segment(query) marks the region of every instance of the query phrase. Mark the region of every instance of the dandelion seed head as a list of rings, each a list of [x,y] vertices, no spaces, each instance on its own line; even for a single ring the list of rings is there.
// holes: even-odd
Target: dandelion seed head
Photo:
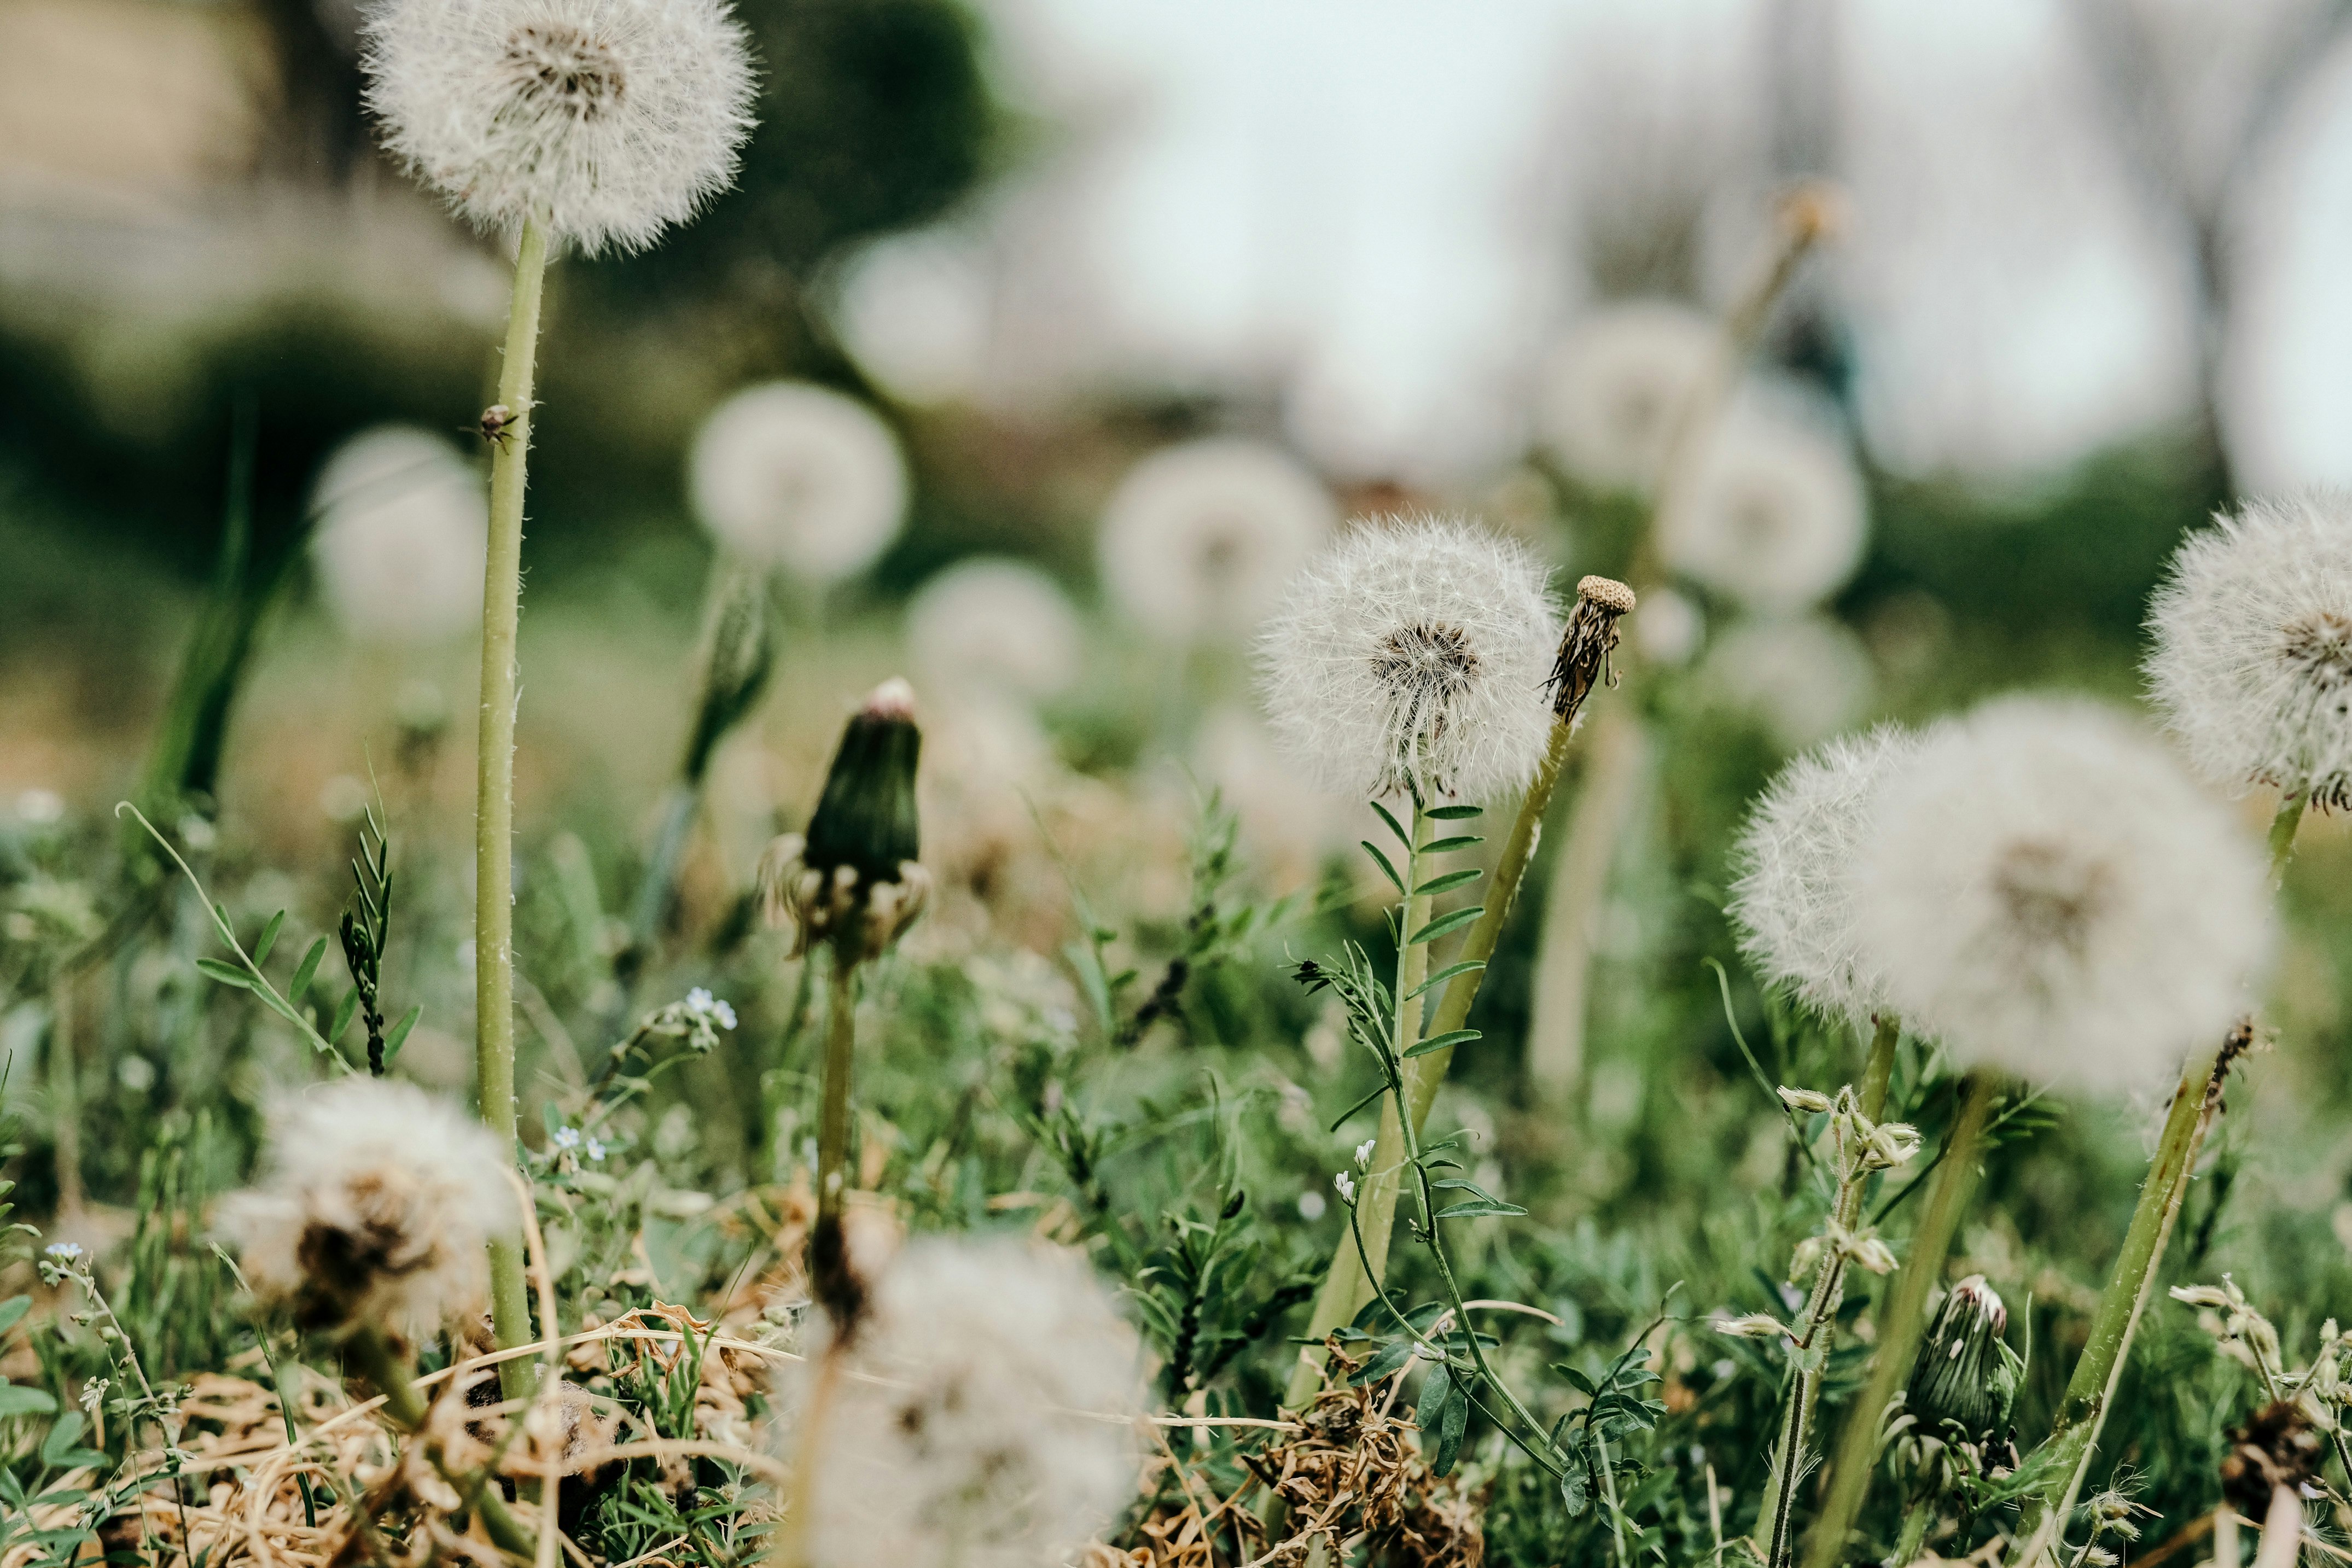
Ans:
[[[2156,643],[2145,666],[2152,697],[2200,773],[2233,790],[2267,784],[2330,810],[2352,807],[2352,494],[2321,493],[2253,503],[2188,538],[2175,554],[2168,579],[2154,597],[2149,621]]]
[[[2013,697],[1994,702],[1936,736],[1884,788],[1855,877],[1865,966],[1884,976],[1886,997],[1914,1028],[1940,1038],[1958,1063],[2003,1069],[2033,1080],[2122,1088],[2153,1082],[2200,1041],[2218,1040],[2248,1005],[2246,988],[2267,956],[2273,930],[2263,857],[2225,809],[2201,794],[2169,752],[2130,721],[2086,701]]]
[[[1564,464],[1589,481],[1607,488],[1648,489],[1657,483],[1685,411],[1719,364],[1724,351],[1720,329],[1707,317],[1686,307],[1664,300],[1635,300],[1597,310],[1571,328],[1548,359],[1538,400],[1538,436]]]
[[[1526,785],[1548,746],[1552,715],[1546,689],[1561,632],[1559,612],[1546,586],[1546,570],[1524,547],[1458,519],[1403,516],[1376,520],[1346,533],[1302,572],[1258,640],[1259,691],[1276,738],[1324,788],[1361,797],[1416,792],[1423,799],[1492,800]]]
[[[643,250],[668,227],[687,221],[733,182],[740,144],[750,131],[753,77],[743,32],[722,0],[383,0],[367,21],[362,65],[368,78],[367,99],[391,152],[478,228],[510,234],[532,218],[587,253]]]
[[[1254,440],[1215,436],[1168,447],[1136,463],[1106,505],[1097,543],[1105,592],[1120,612],[1155,637],[1176,643],[1248,635],[1279,602],[1286,586],[1337,526],[1338,510],[1321,481],[1286,452]]]
[[[1702,696],[1744,716],[1783,750],[1792,751],[1812,745],[1853,724],[1870,709],[1876,687],[1876,668],[1864,641],[1844,623],[1824,615],[1804,615],[1788,619],[1746,620],[1732,626],[1717,640],[1700,662],[1696,685]]]
[[[1843,438],[1807,418],[1759,398],[1737,402],[1718,423],[1699,456],[1689,483],[1660,519],[1659,549],[1667,565],[1710,590],[1759,612],[1786,615],[1818,603],[1845,583],[1861,561],[1866,533],[1866,507],[1861,479]]]
[[[910,494],[906,466],[895,434],[865,404],[831,390],[801,382],[775,382],[740,391],[717,407],[698,433],[689,462],[689,490],[694,509],[710,533],[741,559],[761,568],[783,570],[810,583],[829,585],[869,567],[899,535]]]
[[[972,559],[950,567],[932,577],[913,597],[907,611],[907,634],[912,659],[928,689],[1043,698],[1067,689],[1078,674],[1084,645],[1083,628],[1066,595],[1049,575],[1027,563],[1002,559]]]
[[[478,474],[449,441],[428,431],[397,424],[374,427],[345,441],[330,455],[312,484],[310,507],[319,518],[310,545],[312,564],[323,599],[337,622],[354,638],[373,643],[423,644],[459,636],[478,623],[488,532],[488,503]]]
[[[1735,879],[1729,908],[1744,954],[1765,984],[1782,986],[1815,1013],[1867,1030],[1874,1015],[1886,1006],[1884,977],[1865,951],[1855,894],[1859,856],[1885,781],[1915,759],[1923,746],[1920,735],[1890,724],[1859,736],[1838,737],[1785,767],[1755,805],[1734,849]]]
[[[881,1272],[822,1432],[809,1545],[817,1568],[1024,1568],[1060,1560],[1108,1524],[1135,1492],[1140,1452],[1131,1427],[1076,1413],[1129,1416],[1142,1410],[1138,1339],[1079,1257],[1015,1241],[930,1238],[909,1243]],[[782,1370],[778,1389],[789,1442],[815,1378],[821,1352]]]
[[[261,1297],[290,1307],[305,1327],[332,1328],[365,1321],[383,1324],[411,1338],[424,1338],[485,1299],[488,1283],[485,1247],[492,1236],[512,1236],[517,1227],[514,1200],[498,1140],[458,1107],[405,1083],[352,1077],[288,1099],[274,1109],[264,1177],[259,1186],[233,1197],[224,1213],[224,1229],[240,1247],[246,1276]]]

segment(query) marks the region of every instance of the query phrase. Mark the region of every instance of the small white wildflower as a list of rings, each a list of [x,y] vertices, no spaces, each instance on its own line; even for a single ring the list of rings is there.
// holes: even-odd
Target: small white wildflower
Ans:
[[[1855,877],[1864,973],[1883,976],[1887,998],[1912,1025],[1940,1038],[1960,1065],[2002,1067],[2032,1079],[2116,1086],[2141,1083],[2175,1066],[2192,1044],[2217,1040],[2249,1005],[2245,987],[2267,956],[2273,925],[2263,860],[2227,810],[2200,794],[2164,747],[2126,719],[2087,702],[2016,697],[1995,702],[1925,743],[1916,758],[1886,781]]]
[[[1334,1173],[1333,1185],[1343,1201],[1351,1204],[1355,1201],[1357,1188],[1354,1178],[1345,1170]]]
[[[1094,1417],[1131,1417],[1142,1409],[1138,1339],[1080,1258],[1032,1244],[937,1238],[912,1242],[883,1270],[850,1355],[852,1375],[838,1382],[813,1452],[819,1469],[807,1538],[814,1568],[1025,1568],[1058,1562],[1108,1524],[1133,1495],[1141,1455],[1132,1425]],[[797,1424],[817,1381],[823,1339],[807,1360],[782,1369],[777,1388],[790,1454],[799,1455]]]
[[[1419,517],[1383,519],[1351,530],[1303,572],[1259,641],[1260,692],[1276,739],[1327,789],[1360,797],[1416,792],[1425,802],[1446,797],[1485,801],[1523,788],[1544,754],[1554,718],[1544,691],[1557,652],[1561,625],[1540,566],[1523,547],[1456,519]]]
[[[533,218],[587,253],[644,249],[666,228],[687,221],[734,181],[738,148],[749,131],[753,80],[742,32],[721,0],[385,0],[372,10],[365,29],[366,97],[391,152],[478,227],[510,234]]]
[[[584,1141],[583,1152],[587,1159],[593,1163],[600,1163],[606,1157],[607,1148],[602,1140],[593,1136],[587,1136]]]
[[[85,1413],[94,1420],[98,1410],[111,1385],[110,1379],[97,1378],[86,1384],[78,1401]]]
[[[1874,695],[1876,670],[1867,647],[1848,626],[1825,615],[1805,615],[1792,618],[1748,620],[1737,624],[1715,642],[1698,667],[1697,685],[1701,696],[1746,716],[1781,749],[1794,752],[1847,728],[1868,712]]]
[[[50,1244],[44,1249],[44,1256],[64,1265],[78,1263],[85,1255],[83,1248],[79,1244],[68,1241]]]
[[[1190,442],[1150,455],[1131,467],[1106,506],[1097,536],[1098,564],[1107,595],[1121,612],[1156,637],[1177,643],[1250,634],[1280,601],[1285,588],[1336,527],[1338,510],[1321,482],[1287,453],[1254,440],[1221,436]]]
[[[2216,528],[2191,535],[2174,555],[2168,579],[2153,599],[2149,622],[2156,642],[2146,666],[2152,696],[2200,772],[2233,791],[2265,783],[2328,809],[2352,808],[2352,494],[2329,493],[2248,504],[2236,517],[2218,517]]]
[[[1011,559],[984,558],[964,560],[931,577],[911,599],[907,609],[907,636],[912,663],[926,689],[944,693],[975,691],[1036,699],[1066,690],[1079,675],[1085,641],[1081,623],[1066,595],[1051,577],[1033,565]]]
[[[1571,328],[1546,361],[1538,401],[1538,436],[1568,467],[1596,486],[1645,491],[1657,484],[1682,420],[1724,360],[1721,329],[1708,317],[1678,303],[1638,299],[1596,310]]]
[[[1887,725],[1863,736],[1835,739],[1784,768],[1755,806],[1734,849],[1735,879],[1729,908],[1744,954],[1765,984],[1784,986],[1816,1013],[1865,1029],[1885,1003],[1884,979],[1864,956],[1854,879],[1873,810],[1886,779],[1915,758],[1922,746],[1918,735]]]
[[[707,988],[691,988],[685,1000],[685,1009],[690,1018],[729,1030],[736,1029],[738,1021],[735,1011],[728,1002],[716,998]]]
[[[352,436],[334,450],[312,484],[310,507],[319,518],[310,546],[312,562],[326,605],[347,633],[367,642],[417,644],[450,639],[478,624],[488,532],[487,497],[476,469],[442,436],[409,425],[382,425]]]
[[[1842,587],[1860,563],[1865,540],[1866,509],[1862,482],[1844,439],[1798,413],[1754,397],[1734,404],[1710,435],[1686,487],[1675,497],[1660,520],[1659,551],[1667,565],[1707,588],[1762,612],[1786,614],[1811,607]]]
[[[1370,1157],[1376,1146],[1377,1139],[1367,1139],[1356,1147],[1354,1153],[1354,1162],[1359,1171],[1368,1169]]]
[[[498,1140],[459,1108],[405,1083],[354,1077],[289,1098],[274,1109],[263,1184],[232,1198],[224,1209],[223,1228],[240,1246],[246,1275],[262,1298],[289,1305],[304,1327],[328,1328],[371,1321],[414,1338],[427,1335],[483,1300],[487,1288],[486,1244],[493,1235],[512,1236],[517,1227],[514,1200]]]
[[[579,1129],[569,1126],[559,1126],[551,1135],[551,1141],[557,1149],[568,1151],[579,1148],[583,1140],[583,1134]]]
[[[696,514],[714,537],[745,560],[762,569],[782,569],[808,582],[822,585],[844,580],[869,567],[896,538],[903,527],[910,492],[905,463],[895,433],[864,403],[824,386],[777,381],[737,392],[712,412],[696,437],[689,462],[689,493]]]
[[[1890,1247],[1875,1235],[1864,1233],[1850,1233],[1840,1236],[1838,1239],[1841,1251],[1857,1266],[1881,1276],[1893,1272],[1896,1266],[1896,1260]]]

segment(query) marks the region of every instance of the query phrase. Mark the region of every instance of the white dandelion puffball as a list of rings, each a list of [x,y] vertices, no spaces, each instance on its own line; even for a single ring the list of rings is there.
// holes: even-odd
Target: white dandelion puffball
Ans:
[[[1850,727],[1868,712],[1876,692],[1876,669],[1866,644],[1849,626],[1824,615],[1808,615],[1787,619],[1748,620],[1735,624],[1711,645],[1697,671],[1697,684],[1704,697],[1746,715],[1782,750],[1794,752]]]
[[[1856,900],[1868,964],[1884,975],[1886,997],[1916,1030],[1939,1038],[1961,1065],[2004,1068],[2032,1079],[2116,1087],[2148,1085],[2198,1044],[2216,1042],[2249,1006],[2247,988],[2268,956],[2273,917],[2263,859],[2226,808],[2203,795],[2164,746],[2127,719],[2086,701],[2026,697],[1995,701],[1928,740],[1913,762],[1887,780],[1856,876]]]
[[[1039,1244],[940,1236],[913,1241],[884,1270],[812,1451],[796,1430],[824,1353],[782,1368],[777,1385],[787,1455],[813,1451],[819,1469],[808,1524],[811,1558],[816,1568],[1030,1568],[1058,1562],[1110,1522],[1135,1493],[1142,1451],[1130,1419],[1142,1410],[1139,1341],[1080,1257]]]
[[[488,526],[487,500],[478,474],[450,442],[430,432],[410,426],[385,424],[355,435],[338,447],[320,471],[311,489],[310,509],[318,518],[310,549],[322,598],[340,624],[353,636],[369,642],[425,643],[460,635],[479,623]]]
[[[1859,736],[1836,738],[1785,767],[1756,803],[1733,851],[1736,875],[1728,911],[1739,935],[1739,947],[1764,983],[1787,988],[1799,1001],[1821,1015],[1865,1030],[1886,1004],[1884,979],[1865,955],[1854,884],[1859,855],[1887,779],[1915,759],[1923,744],[1920,735],[1890,724]]]
[[[1076,612],[1055,580],[1038,568],[1017,560],[982,558],[961,561],[932,576],[912,598],[907,610],[907,635],[912,663],[927,688],[942,692],[982,690],[1031,698],[1047,697],[1067,689],[1078,676],[1085,635]]]
[[[749,388],[730,397],[709,416],[696,438],[689,463],[689,490],[694,509],[713,536],[745,560],[763,568],[781,568],[809,582],[829,585],[869,567],[900,534],[910,495],[907,468],[895,433],[866,404],[829,389],[803,382],[777,382]]]
[[[1716,322],[1695,309],[1665,300],[1635,300],[1601,308],[1572,327],[1548,358],[1538,396],[1538,437],[1564,464],[1586,480],[1609,488],[1647,489],[1657,484],[1684,415],[1724,361],[1725,347]]]
[[[239,1245],[245,1276],[262,1298],[291,1307],[302,1326],[323,1329],[373,1322],[415,1339],[424,1337],[487,1300],[486,1242],[518,1230],[516,1205],[498,1140],[459,1107],[405,1083],[355,1076],[291,1097],[274,1108],[264,1179],[257,1188],[233,1197],[224,1209],[223,1228]]]
[[[753,79],[743,32],[722,0],[381,0],[365,26],[366,99],[391,152],[479,228],[510,234],[534,218],[588,254],[644,249],[667,227],[687,221],[734,181],[739,147],[750,130]]]
[[[2238,792],[2261,782],[2331,810],[2352,806],[2352,495],[2334,493],[2249,503],[2238,516],[2218,517],[2216,528],[2191,535],[2179,549],[2149,613],[2155,644],[2145,667],[2153,698],[2200,773]]]
[[[1423,800],[1488,800],[1524,787],[1547,749],[1553,716],[1546,690],[1562,632],[1559,611],[1547,588],[1547,570],[1524,546],[1458,519],[1412,517],[1377,519],[1345,534],[1301,573],[1258,641],[1259,685],[1264,708],[1278,742],[1323,788],[1361,798],[1415,792]]]
[[[1155,636],[1172,643],[1248,635],[1279,601],[1285,588],[1338,524],[1338,510],[1327,489],[1312,473],[1279,448],[1240,437],[1193,440],[1148,455],[1130,468],[1105,507],[1097,541],[1105,591],[1119,611]]]
[[[1850,579],[1862,559],[1866,535],[1866,505],[1862,480],[1844,438],[1805,416],[1751,398],[1734,405],[1708,438],[1689,479],[1660,520],[1659,551],[1669,568],[1759,612],[1787,614],[1808,608],[1829,597]]]

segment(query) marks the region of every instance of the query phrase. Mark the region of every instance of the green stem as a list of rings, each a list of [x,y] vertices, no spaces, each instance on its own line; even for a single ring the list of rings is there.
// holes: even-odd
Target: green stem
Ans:
[[[479,1115],[509,1152],[517,1145],[512,923],[513,756],[518,686],[517,643],[520,591],[520,556],[536,356],[547,251],[546,230],[533,219],[521,229],[498,397],[510,417],[493,442],[478,725],[476,912],[477,1085]],[[524,1261],[519,1240],[493,1241],[490,1253],[494,1339],[501,1349],[528,1343],[532,1336]],[[520,1356],[501,1364],[501,1387],[509,1399],[526,1396],[536,1385],[535,1365]]]
[[[418,1437],[425,1427],[427,1409],[413,1383],[410,1369],[403,1364],[376,1328],[362,1324],[344,1340],[345,1356],[384,1400],[384,1412],[404,1434]],[[536,1558],[535,1540],[509,1511],[485,1478],[450,1472],[436,1451],[432,1456],[434,1465],[480,1515],[490,1538],[501,1550],[527,1561]]]
[[[1364,1235],[1360,1248],[1343,1238],[1331,1260],[1310,1314],[1306,1347],[1286,1389],[1285,1405],[1301,1408],[1315,1396],[1327,1355],[1319,1342],[1334,1329],[1349,1322],[1370,1299],[1384,1270],[1406,1157],[1407,1139],[1399,1111],[1399,1094],[1385,1094],[1373,1151],[1355,1208]],[[1407,893],[1401,907],[1394,994],[1392,1051],[1401,1061],[1421,1036],[1418,1027],[1423,1009],[1421,998],[1408,999],[1426,976],[1429,944],[1413,942],[1413,934],[1427,922],[1430,896]],[[1430,821],[1415,798],[1407,824],[1410,839],[1402,870],[1405,890],[1419,885],[1420,850],[1428,841]],[[1402,1061],[1402,1071],[1409,1085],[1417,1061]]]
[[[2285,799],[2276,812],[2268,832],[2268,845],[2271,873],[2274,887],[2282,884],[2290,861],[2296,833],[2307,805],[2307,796],[2297,794]]]
[[[1787,1562],[1793,1548],[1793,1491],[1816,1411],[1833,1326],[1842,1303],[1845,1272],[1843,1257],[1825,1261],[1790,1351],[1795,1372],[1778,1448],[1758,1518],[1767,1525],[1767,1563],[1776,1568]],[[1874,1124],[1883,1117],[1900,1029],[1899,1020],[1890,1014],[1877,1019],[1858,1097],[1862,1113]],[[1843,1174],[1833,1207],[1833,1221],[1841,1228],[1852,1229],[1858,1221],[1866,1176],[1856,1171]]]
[[[1990,1074],[1978,1070],[1965,1080],[1960,1103],[1926,1209],[1879,1325],[1877,1350],[1868,1384],[1849,1412],[1829,1477],[1829,1497],[1809,1539],[1807,1568],[1829,1568],[1842,1560],[1848,1537],[1864,1500],[1875,1465],[1885,1411],[1910,1375],[1923,1331],[1928,1293],[1940,1279],[1954,1233],[1978,1176],[1976,1155],[1996,1085]]]
[[[814,1293],[834,1319],[837,1334],[846,1338],[862,1312],[865,1291],[851,1269],[842,1223],[855,1054],[857,963],[843,943],[833,948],[816,1173],[818,1212],[811,1236],[809,1267]]]
[[[1567,1103],[1582,1074],[1589,1002],[1600,918],[1632,821],[1641,808],[1649,747],[1640,719],[1618,705],[1594,717],[1580,786],[1567,819],[1567,841],[1555,859],[1541,906],[1533,991],[1525,1045],[1526,1069],[1538,1097],[1556,1105]]]

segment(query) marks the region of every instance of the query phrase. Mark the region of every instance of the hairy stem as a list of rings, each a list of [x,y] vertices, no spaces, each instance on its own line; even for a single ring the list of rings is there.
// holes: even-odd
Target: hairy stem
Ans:
[[[1830,1568],[1843,1558],[1846,1541],[1864,1500],[1875,1465],[1885,1411],[1910,1375],[1924,1328],[1928,1294],[1940,1278],[1957,1225],[1977,1179],[1977,1152],[1995,1088],[1992,1075],[1978,1070],[1964,1079],[1958,1113],[1948,1137],[1927,1206],[1878,1326],[1877,1350],[1869,1382],[1849,1412],[1829,1477],[1829,1496],[1809,1539],[1807,1568]]]
[[[513,755],[518,690],[517,643],[520,592],[520,556],[535,363],[547,250],[546,231],[534,220],[521,230],[498,395],[509,418],[493,442],[478,725],[476,914],[477,1087],[480,1117],[510,1153],[517,1140],[512,924]],[[490,1249],[494,1337],[501,1349],[524,1344],[532,1338],[523,1258],[519,1242],[494,1240]],[[501,1385],[508,1398],[523,1397],[536,1385],[534,1364],[525,1357],[501,1364]]]
[[[1400,1095],[1384,1095],[1381,1121],[1356,1207],[1363,1236],[1360,1249],[1344,1239],[1335,1252],[1310,1315],[1307,1335],[1316,1342],[1348,1322],[1370,1300],[1384,1271],[1397,1201],[1402,1190],[1408,1139],[1400,1111]],[[1412,940],[1418,928],[1427,923],[1430,897],[1408,895],[1402,902],[1399,918],[1392,1049],[1400,1060],[1421,1037],[1422,998],[1408,999],[1426,976],[1429,945]],[[1312,1400],[1327,1355],[1318,1343],[1305,1348],[1286,1392],[1285,1403],[1297,1408]],[[1430,838],[1430,821],[1416,799],[1407,823],[1411,840],[1402,870],[1406,890],[1419,885],[1420,849]],[[1408,1082],[1418,1060],[1402,1062]]]

